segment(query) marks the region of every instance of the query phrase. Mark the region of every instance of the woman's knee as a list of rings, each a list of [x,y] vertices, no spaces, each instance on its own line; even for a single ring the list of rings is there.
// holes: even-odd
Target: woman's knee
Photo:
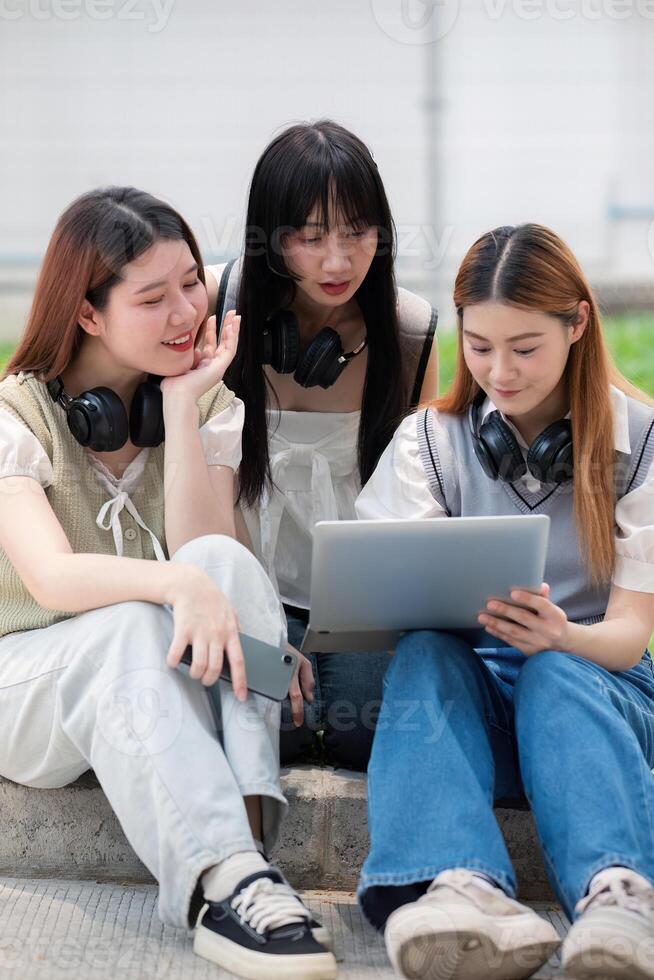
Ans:
[[[258,563],[256,559],[248,549],[234,538],[228,535],[216,534],[208,534],[189,540],[179,547],[171,557],[171,560],[191,563],[203,568],[212,564],[217,560],[221,562],[240,563],[250,564],[252,562]]]
[[[213,534],[202,536],[185,543],[175,552],[173,560],[192,564],[204,570],[235,608],[243,631],[272,644],[281,643],[285,637],[286,623],[281,602],[271,582],[257,558],[239,542],[229,536]]]
[[[471,676],[479,674],[481,667],[478,656],[472,647],[460,638],[445,631],[420,630],[407,633],[400,638],[386,675],[385,688],[397,677],[410,679],[412,683],[449,688],[470,682]]]
[[[527,658],[518,675],[514,689],[514,711],[516,731],[519,737],[526,737],[529,731],[538,729],[545,725],[551,725],[557,717],[569,716],[570,705],[575,701],[589,697],[594,698],[597,690],[588,673],[594,669],[591,663],[573,655],[553,650],[544,650]]]
[[[515,699],[524,701],[534,697],[541,701],[551,695],[555,697],[560,695],[565,684],[571,680],[576,685],[583,666],[577,658],[563,652],[552,650],[544,650],[527,658],[521,668],[515,684]]]
[[[205,570],[221,588],[239,590],[243,581],[247,582],[249,594],[264,592],[275,599],[273,603],[277,612],[282,616],[283,610],[270,581],[258,559],[243,545],[235,539],[226,535],[211,534],[199,537],[187,542],[176,551],[172,560],[192,564]]]

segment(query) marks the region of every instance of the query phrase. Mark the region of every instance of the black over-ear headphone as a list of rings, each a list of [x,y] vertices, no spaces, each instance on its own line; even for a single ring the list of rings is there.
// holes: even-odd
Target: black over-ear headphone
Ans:
[[[502,479],[510,484],[522,477],[528,469],[533,476],[542,483],[562,484],[573,478],[573,458],[572,429],[570,420],[565,419],[554,422],[541,432],[529,447],[526,463],[513,432],[497,410],[490,413],[479,427],[479,410],[486,397],[485,391],[481,390],[469,407],[468,418],[475,454],[485,473],[492,480]]]
[[[142,447],[157,447],[164,439],[164,427],[162,393],[159,384],[162,378],[151,374],[146,381],[138,385],[132,400],[128,422],[126,409],[120,397],[109,387],[95,387],[74,397],[66,392],[60,375],[45,384],[53,400],[64,408],[71,433],[80,444],[97,452],[110,452],[120,449],[130,437],[134,445]]]
[[[282,310],[272,314],[267,318],[263,332],[261,358],[262,364],[270,364],[279,374],[293,373],[295,381],[305,388],[319,386],[326,389],[333,385],[351,360],[367,346],[367,338],[351,352],[344,352],[340,336],[333,328],[326,326],[317,334],[304,353],[300,356],[300,337],[297,319],[291,310]]]

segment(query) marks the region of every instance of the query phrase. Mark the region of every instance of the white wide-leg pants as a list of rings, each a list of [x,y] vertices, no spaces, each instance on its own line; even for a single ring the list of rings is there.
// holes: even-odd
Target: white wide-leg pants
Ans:
[[[134,850],[159,883],[159,915],[164,923],[192,928],[201,898],[197,880],[204,870],[233,853],[254,846],[242,796],[262,796],[264,848],[269,851],[277,836],[285,802],[279,783],[279,704],[250,693],[246,702],[238,702],[229,683],[220,680],[223,746],[218,739],[205,687],[182,669],[168,667],[165,658],[174,634],[172,607],[132,600],[89,611],[48,627],[8,635],[0,639],[0,775],[30,787],[49,788],[67,785],[92,767]],[[242,631],[274,645],[285,641],[284,614],[271,583],[252,553],[228,536],[207,535],[184,544],[170,560],[192,564],[205,570],[235,607]]]

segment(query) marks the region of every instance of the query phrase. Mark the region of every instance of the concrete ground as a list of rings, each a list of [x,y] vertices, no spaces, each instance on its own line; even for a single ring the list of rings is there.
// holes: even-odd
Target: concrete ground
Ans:
[[[232,976],[192,953],[192,932],[163,925],[156,914],[156,885],[112,884],[60,879],[12,878],[4,877],[0,879],[0,976],[20,980],[97,980],[105,977],[114,980],[206,980]],[[352,892],[303,892],[307,904],[332,934],[342,980],[368,980],[394,977],[382,939],[362,918]],[[568,924],[554,904],[530,903],[553,923],[562,937]],[[562,976],[557,955],[537,976],[541,980]]]

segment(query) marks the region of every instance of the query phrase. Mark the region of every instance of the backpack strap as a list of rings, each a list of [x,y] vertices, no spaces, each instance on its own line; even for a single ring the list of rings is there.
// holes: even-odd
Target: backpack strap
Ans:
[[[411,408],[416,407],[420,400],[420,396],[428,362],[430,356],[438,320],[438,311],[433,307],[431,307],[431,314],[427,331],[425,337],[415,378],[414,388],[411,398]]]
[[[420,401],[420,395],[438,321],[438,313],[426,300],[401,287],[398,290],[398,317],[403,359],[403,369],[405,388],[409,398],[408,410],[414,409]]]

